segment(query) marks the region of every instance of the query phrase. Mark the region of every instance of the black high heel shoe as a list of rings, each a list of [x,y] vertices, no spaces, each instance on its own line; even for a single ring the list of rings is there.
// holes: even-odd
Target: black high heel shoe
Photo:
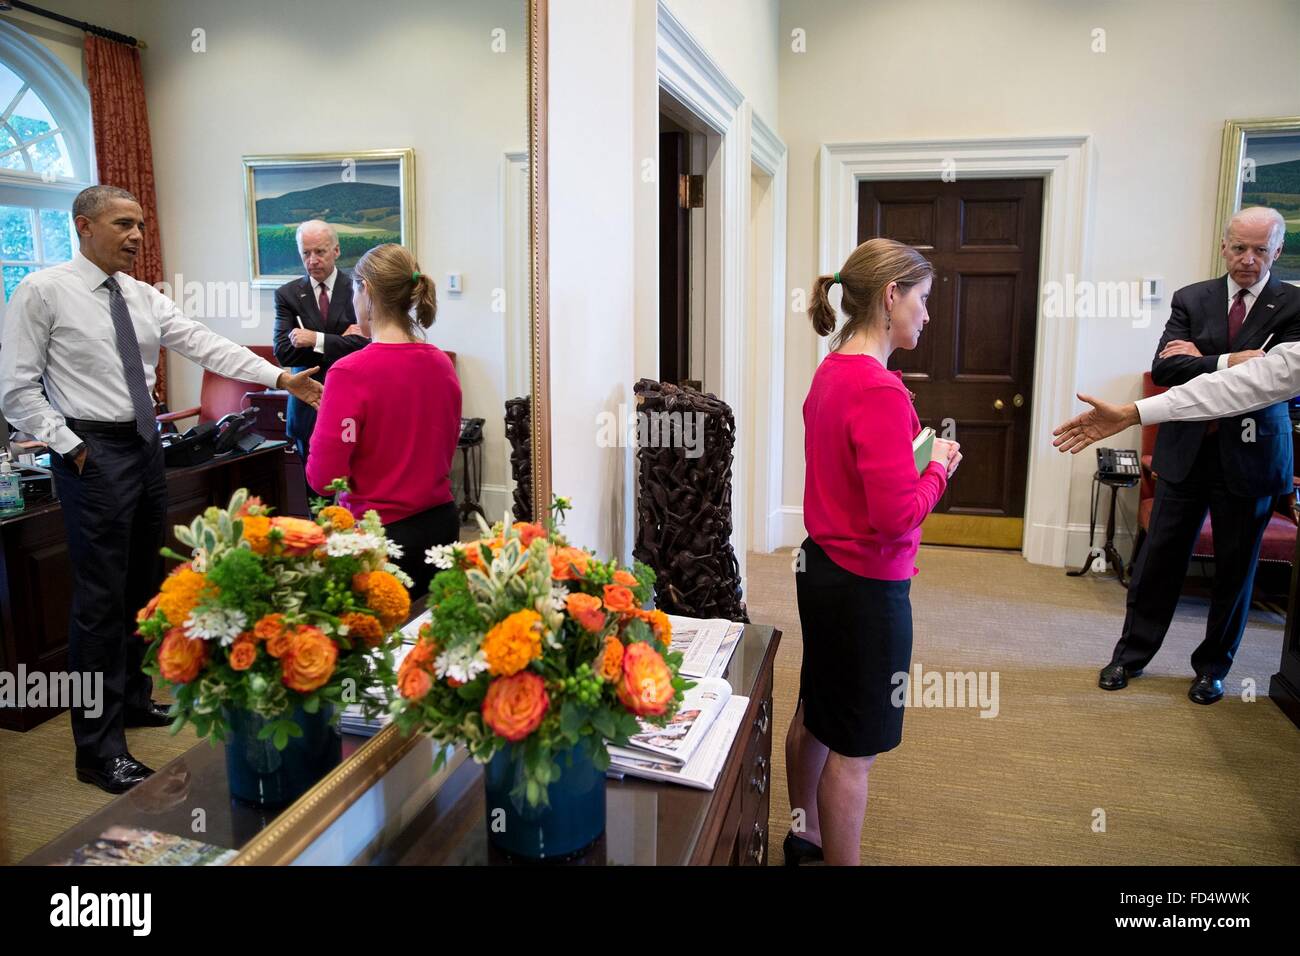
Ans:
[[[785,838],[783,844],[784,866],[797,866],[807,863],[824,861],[822,848],[790,831]]]

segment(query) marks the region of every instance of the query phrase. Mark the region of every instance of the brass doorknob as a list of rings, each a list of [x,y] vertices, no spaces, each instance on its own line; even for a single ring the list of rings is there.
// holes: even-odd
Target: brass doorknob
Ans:
[[[1024,398],[1022,394],[1018,393],[1013,397],[1013,405],[1018,408],[1022,407],[1024,404]]]
[[[1000,411],[1005,408],[1005,403],[999,398],[994,401],[993,405],[994,409]]]

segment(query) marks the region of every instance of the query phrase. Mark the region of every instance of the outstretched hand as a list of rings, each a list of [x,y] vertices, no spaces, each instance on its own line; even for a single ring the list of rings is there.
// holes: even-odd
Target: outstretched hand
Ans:
[[[1140,422],[1135,404],[1116,405],[1079,393],[1079,399],[1093,406],[1091,410],[1084,412],[1058,427],[1053,433],[1057,437],[1053,443],[1061,452],[1077,453],[1095,442],[1118,433]]]
[[[295,397],[318,409],[323,392],[321,384],[313,379],[313,375],[320,371],[318,366],[293,374],[282,372],[277,383],[278,388],[286,389]]]

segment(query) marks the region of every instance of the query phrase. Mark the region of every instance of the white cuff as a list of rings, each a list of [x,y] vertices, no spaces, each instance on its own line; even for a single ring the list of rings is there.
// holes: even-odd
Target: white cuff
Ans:
[[[1140,399],[1135,402],[1141,425],[1157,424],[1172,419],[1170,403],[1166,392],[1158,395]]]
[[[1228,367],[1229,353],[1224,353],[1219,355],[1216,365],[1216,371],[1222,371]]]
[[[316,331],[316,342],[314,346],[314,350],[323,354],[325,350],[325,333],[321,331]]]

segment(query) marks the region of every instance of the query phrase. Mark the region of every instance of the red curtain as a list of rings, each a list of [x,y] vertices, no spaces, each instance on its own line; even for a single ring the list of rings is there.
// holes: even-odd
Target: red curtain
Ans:
[[[140,56],[137,48],[88,34],[85,38],[86,71],[91,103],[94,144],[99,183],[124,188],[136,196],[143,210],[145,225],[144,243],[136,261],[135,278],[153,284],[163,281],[162,251],[159,231],[151,143]],[[156,397],[160,403],[166,400],[166,352],[161,350],[157,372]]]

